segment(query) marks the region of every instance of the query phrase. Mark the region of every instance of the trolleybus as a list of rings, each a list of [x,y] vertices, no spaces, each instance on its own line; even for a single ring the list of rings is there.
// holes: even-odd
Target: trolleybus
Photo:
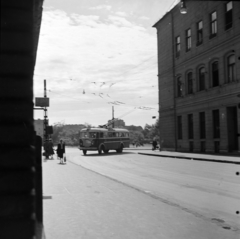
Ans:
[[[88,150],[89,151],[98,151],[99,155],[103,152],[108,154],[109,150],[116,150],[116,152],[121,153],[123,150],[123,148],[129,148],[130,140],[129,135],[129,131],[125,129],[115,128],[108,128],[110,129],[102,128],[85,128],[80,131],[79,146],[80,150],[82,150],[84,155],[86,155]]]

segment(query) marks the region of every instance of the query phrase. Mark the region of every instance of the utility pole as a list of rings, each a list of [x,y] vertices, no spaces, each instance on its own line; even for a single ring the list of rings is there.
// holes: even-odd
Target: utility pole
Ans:
[[[112,128],[114,128],[114,106],[112,106]]]
[[[47,113],[47,107],[44,107],[44,142],[46,142],[48,138],[47,129],[48,123],[47,116],[48,118]],[[44,82],[44,98],[47,98],[46,82],[46,81],[45,79]]]

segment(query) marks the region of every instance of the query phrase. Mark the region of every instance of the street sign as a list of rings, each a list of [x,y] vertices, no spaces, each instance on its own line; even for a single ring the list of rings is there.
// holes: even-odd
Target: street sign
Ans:
[[[49,98],[45,97],[36,97],[35,100],[35,106],[44,107],[49,107]]]
[[[53,134],[53,126],[47,126],[46,129],[46,131],[48,135]]]

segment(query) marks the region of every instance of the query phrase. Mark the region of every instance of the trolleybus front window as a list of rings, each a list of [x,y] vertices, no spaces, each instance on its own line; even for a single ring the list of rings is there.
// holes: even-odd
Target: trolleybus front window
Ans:
[[[96,138],[97,134],[96,132],[89,132],[89,138]]]

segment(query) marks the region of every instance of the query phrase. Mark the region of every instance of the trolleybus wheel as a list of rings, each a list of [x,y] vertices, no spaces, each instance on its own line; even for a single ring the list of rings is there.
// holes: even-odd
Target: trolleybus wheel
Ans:
[[[102,149],[101,147],[98,151],[98,154],[101,154],[102,153]]]
[[[83,150],[83,154],[86,155],[87,154],[87,150]]]

